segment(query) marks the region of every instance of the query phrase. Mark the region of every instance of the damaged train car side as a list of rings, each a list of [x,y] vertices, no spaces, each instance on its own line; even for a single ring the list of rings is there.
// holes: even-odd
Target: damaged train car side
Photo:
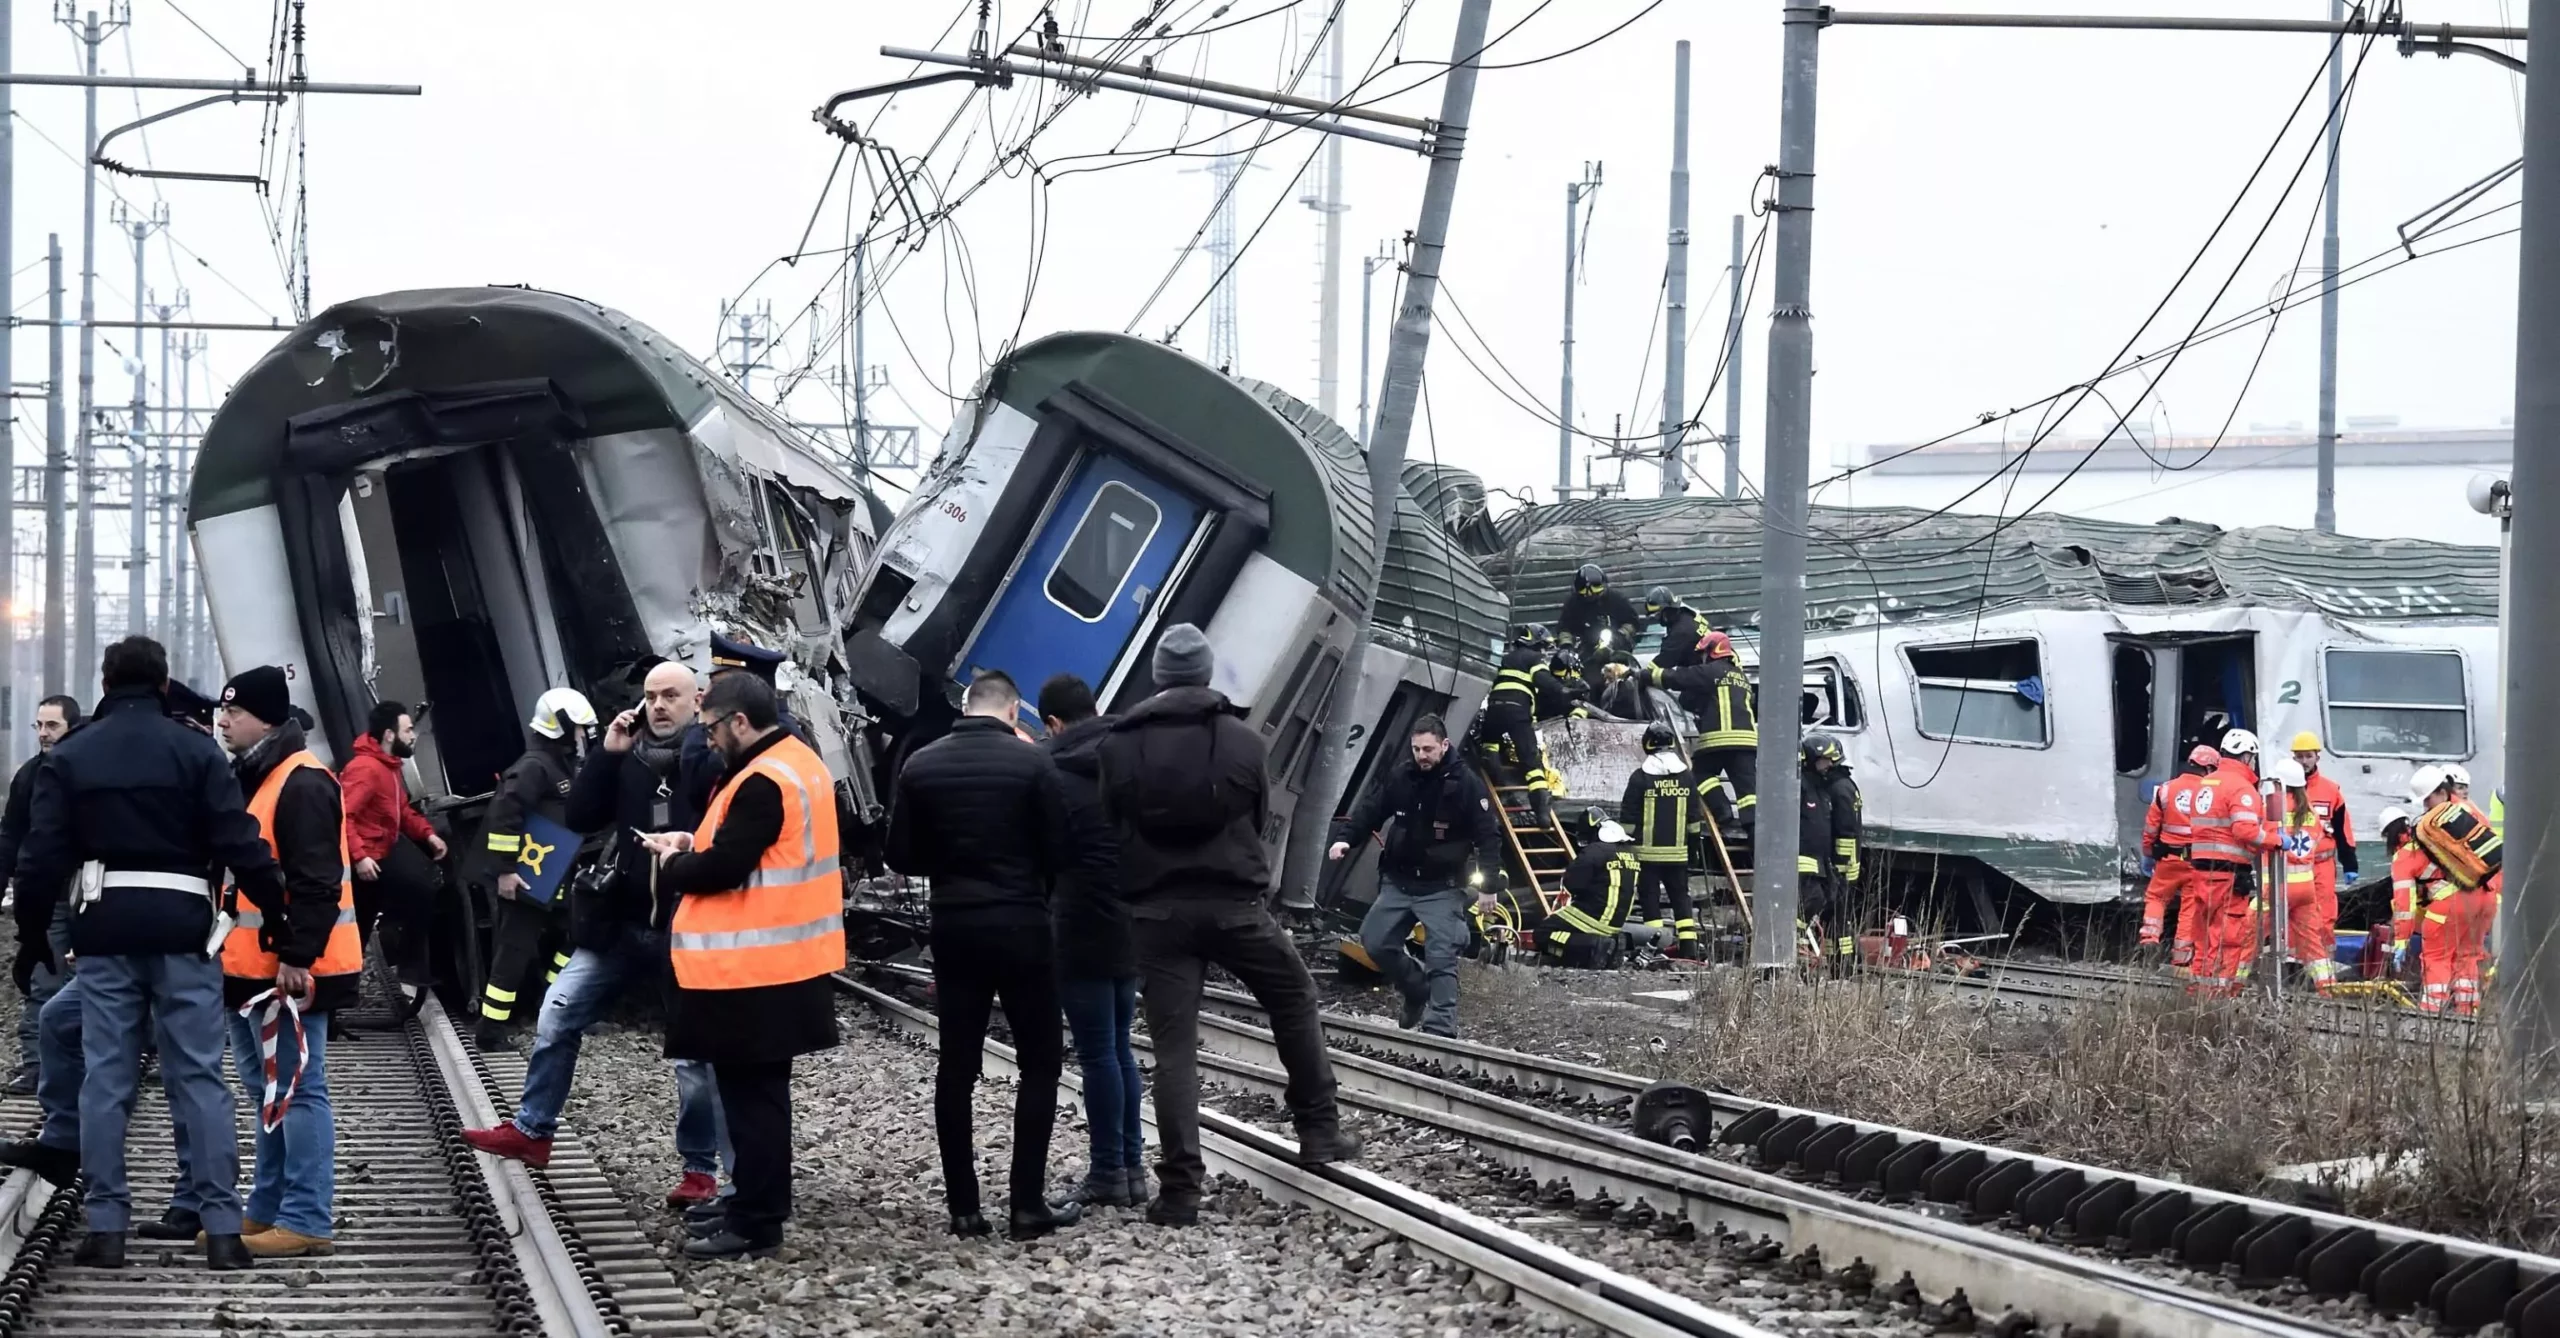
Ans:
[[[860,730],[848,721],[839,622],[878,525],[873,502],[808,438],[741,394],[666,338],[618,313],[574,297],[513,287],[399,291],[334,306],[298,328],[242,378],[207,428],[190,494],[189,532],[207,572],[214,627],[226,665],[282,664],[332,756],[343,759],[373,700],[432,701],[433,729],[422,731],[416,773],[432,802],[481,797],[523,747],[525,712],[546,687],[576,687],[606,715],[636,699],[638,670],[662,657],[702,667],[715,631],[789,651],[780,684],[832,768],[856,787],[844,797],[857,814],[869,804]]]
[[[1360,614],[1374,609],[1374,643],[1353,670],[1361,683],[1349,747],[1360,751],[1360,781],[1421,713],[1444,713],[1461,729],[1487,690],[1506,608],[1479,568],[1405,492],[1381,560],[1363,451],[1341,427],[1277,387],[1226,375],[1165,346],[1115,334],[1063,333],[1031,342],[993,366],[861,579],[847,651],[867,712],[882,722],[884,767],[947,728],[963,685],[979,670],[1003,669],[1032,696],[1050,675],[1073,672],[1093,686],[1105,710],[1124,709],[1154,691],[1148,656],[1158,629],[1185,621],[1205,628],[1218,653],[1214,681],[1267,739],[1272,800],[1265,845],[1280,853],[1310,774],[1324,712]],[[1315,871],[1297,866],[1283,872],[1284,889],[1309,891]]]

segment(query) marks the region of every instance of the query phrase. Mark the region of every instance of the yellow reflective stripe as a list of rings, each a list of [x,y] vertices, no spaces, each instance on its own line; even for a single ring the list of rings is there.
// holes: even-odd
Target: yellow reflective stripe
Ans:
[[[841,873],[840,860],[833,857],[800,866],[781,868],[758,868],[749,875],[743,885],[747,888],[790,886],[819,877]]]
[[[235,913],[234,927],[242,929],[259,929],[264,927],[263,912],[253,908],[245,908]],[[352,924],[356,921],[352,907],[341,904],[332,925]]]
[[[2446,923],[2448,912],[2431,910],[2425,913],[2425,919],[2430,923]]]
[[[506,853],[516,853],[521,851],[523,839],[521,835],[509,835],[492,833],[487,836],[487,849],[493,852]]]
[[[1822,871],[1818,860],[1810,855],[1800,854],[1797,858],[1797,866],[1799,874],[1818,874]]]
[[[484,1002],[480,1009],[480,1016],[485,1020],[503,1022],[511,1020],[511,1008],[497,1006]]]
[[[842,913],[836,912],[801,924],[742,931],[677,933],[672,936],[671,949],[679,951],[719,951],[787,945],[843,931]]]
[[[495,982],[491,982],[485,986],[484,993],[487,997],[498,1002],[512,1003],[519,997],[515,991],[503,989]]]

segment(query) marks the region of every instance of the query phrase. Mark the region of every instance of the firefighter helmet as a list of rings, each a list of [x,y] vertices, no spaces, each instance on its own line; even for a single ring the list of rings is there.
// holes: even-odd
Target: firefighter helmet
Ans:
[[[1586,840],[1596,837],[1604,823],[1610,819],[1604,806],[1592,805],[1581,810],[1572,822],[1576,833]]]
[[[2433,765],[2419,767],[2411,774],[2408,784],[2408,798],[2414,806],[2429,807],[2433,795],[2449,783],[2445,768]]]
[[[1679,735],[1676,729],[1667,722],[1657,720],[1647,724],[1642,737],[1642,749],[1648,753],[1676,749],[1679,745]]]
[[[2300,789],[2307,785],[2307,776],[2299,761],[2289,756],[2280,756],[2272,762],[2268,775],[2279,784],[2289,789]]]
[[[2211,746],[2199,744],[2188,755],[2189,764],[2208,769],[2215,767],[2221,759],[2221,755]]]
[[[1678,597],[1666,586],[1657,586],[1648,590],[1645,597],[1645,605],[1647,613],[1655,613],[1678,604]]]
[[[1817,760],[1827,760],[1837,765],[1845,760],[1844,750],[1836,737],[1828,733],[1818,731],[1804,735],[1800,745],[1800,752],[1804,761],[1809,764]]]
[[[1597,564],[1585,563],[1580,566],[1576,574],[1577,586],[1587,592],[1596,592],[1605,589],[1607,580],[1605,571]]]
[[[2412,820],[2409,811],[2396,805],[2386,807],[2380,811],[2380,829],[2387,834],[2394,823],[2405,824]]]
[[[2223,733],[2218,749],[2223,755],[2235,757],[2254,756],[2259,752],[2259,741],[2252,731],[2241,728],[2232,728]]]
[[[1511,639],[1516,646],[1536,646],[1546,635],[1545,629],[1540,625],[1533,623],[1525,623],[1514,626]]]
[[[2290,742],[2289,749],[2294,752],[2322,752],[2322,742],[2319,735],[2313,731],[2306,730],[2297,733]]]
[[[584,695],[572,688],[551,688],[538,698],[528,724],[535,733],[554,740],[563,738],[568,728],[592,729],[597,724],[597,717],[592,706]]]
[[[1535,640],[1534,645],[1540,649],[1553,649],[1557,644],[1557,637],[1549,627],[1543,624],[1533,624],[1531,630]]]
[[[1572,650],[1566,649],[1557,651],[1551,658],[1550,667],[1554,673],[1578,676],[1583,672],[1584,662],[1580,654]]]
[[[2441,765],[2445,782],[2453,785],[2467,792],[2473,783],[2469,771],[2459,763],[2448,762]]]
[[[1720,658],[1731,659],[1737,658],[1730,636],[1724,632],[1711,630],[1701,635],[1696,647],[1701,660]]]

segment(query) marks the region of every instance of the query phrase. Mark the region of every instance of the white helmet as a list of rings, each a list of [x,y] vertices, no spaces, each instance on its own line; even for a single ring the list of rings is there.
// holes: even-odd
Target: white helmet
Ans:
[[[2300,763],[2288,754],[2274,759],[2269,772],[2270,778],[2286,788],[2297,789],[2307,785],[2307,777]]]
[[[2396,822],[2407,822],[2412,820],[2412,816],[2407,809],[2394,805],[2383,808],[2379,816],[2381,829],[2387,829]]]
[[[2444,768],[2432,765],[2420,767],[2411,774],[2408,784],[2408,798],[2413,805],[2427,808],[2434,793],[2449,782]]]
[[[2446,781],[2466,791],[2471,787],[2472,780],[2468,769],[2457,763],[2448,762],[2440,766]]]
[[[547,690],[537,699],[528,727],[543,737],[556,740],[563,737],[568,726],[592,729],[598,721],[592,706],[584,695],[573,689],[564,687]]]
[[[2259,742],[2254,733],[2246,729],[2234,728],[2223,734],[2218,750],[2227,756],[2255,756],[2259,751]]]

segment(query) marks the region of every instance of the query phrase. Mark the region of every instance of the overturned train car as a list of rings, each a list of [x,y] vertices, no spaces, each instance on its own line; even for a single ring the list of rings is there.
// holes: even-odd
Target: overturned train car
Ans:
[[[880,729],[883,772],[954,719],[962,686],[979,670],[1003,669],[1032,696],[1049,676],[1070,671],[1092,684],[1106,711],[1128,707],[1155,690],[1148,664],[1157,629],[1184,621],[1204,627],[1217,651],[1215,681],[1268,741],[1272,807],[1264,838],[1289,894],[1314,892],[1316,870],[1286,862],[1291,824],[1309,785],[1327,703],[1362,612],[1375,612],[1374,643],[1351,669],[1361,684],[1349,732],[1356,788],[1402,752],[1408,725],[1425,712],[1443,713],[1460,730],[1485,695],[1506,606],[1478,567],[1406,487],[1381,561],[1365,452],[1340,426],[1279,388],[1222,373],[1165,346],[1115,334],[1062,333],[1027,344],[992,367],[860,580],[847,646],[852,678]],[[1332,883],[1375,879],[1357,867],[1324,871]],[[1311,811],[1334,812],[1343,796],[1323,795]]]
[[[812,442],[655,332],[618,313],[574,297],[514,287],[398,292],[337,305],[300,326],[243,377],[209,424],[192,481],[189,519],[224,664],[282,664],[326,751],[342,760],[376,699],[434,703],[412,773],[431,806],[462,822],[524,745],[529,704],[547,687],[577,687],[604,717],[636,701],[641,670],[662,657],[704,667],[714,631],[789,650],[780,683],[860,814],[870,804],[838,627],[880,521],[873,502]]]

